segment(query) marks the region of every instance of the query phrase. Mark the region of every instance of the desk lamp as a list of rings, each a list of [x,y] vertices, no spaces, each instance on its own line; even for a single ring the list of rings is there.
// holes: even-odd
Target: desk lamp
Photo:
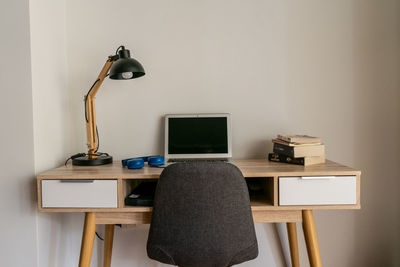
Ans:
[[[112,157],[107,153],[102,153],[98,152],[99,144],[98,132],[96,124],[95,103],[94,98],[103,81],[108,75],[110,79],[119,80],[127,80],[137,78],[146,74],[141,64],[136,60],[130,57],[130,51],[123,46],[119,46],[114,55],[109,56],[97,79],[89,90],[84,99],[85,105],[85,115],[87,139],[88,153],[76,154],[80,156],[72,158],[73,165],[88,166],[104,165],[105,164],[112,163]]]

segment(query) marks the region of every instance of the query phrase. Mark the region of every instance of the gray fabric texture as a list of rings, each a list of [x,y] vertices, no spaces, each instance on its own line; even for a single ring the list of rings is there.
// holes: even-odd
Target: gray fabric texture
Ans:
[[[155,197],[151,224],[147,244],[147,253],[149,257],[163,263],[185,267],[222,267],[235,265],[258,257],[258,247],[250,205],[248,190],[243,175],[237,167],[229,163],[217,162],[192,162],[173,164],[164,169],[158,182]]]

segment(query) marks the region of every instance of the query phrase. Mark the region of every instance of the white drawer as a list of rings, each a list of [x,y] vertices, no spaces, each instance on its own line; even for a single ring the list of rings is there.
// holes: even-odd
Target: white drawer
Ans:
[[[42,207],[47,208],[117,208],[117,180],[41,180],[42,192]]]
[[[356,176],[311,176],[309,177],[279,177],[279,205],[329,205],[352,204],[356,204],[356,186],[357,188]]]

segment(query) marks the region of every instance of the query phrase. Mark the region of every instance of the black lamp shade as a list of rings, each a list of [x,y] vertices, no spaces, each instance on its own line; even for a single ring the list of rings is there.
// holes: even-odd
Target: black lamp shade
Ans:
[[[116,60],[113,64],[111,68],[109,73],[109,77],[110,79],[121,80],[132,79],[140,77],[145,75],[145,72],[143,66],[136,60],[130,57],[130,53],[129,50],[123,48],[123,49],[119,51],[119,59]]]

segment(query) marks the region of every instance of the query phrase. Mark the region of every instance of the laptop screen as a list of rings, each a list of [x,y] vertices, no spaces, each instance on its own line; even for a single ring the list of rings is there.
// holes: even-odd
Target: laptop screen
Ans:
[[[206,155],[211,158],[216,155],[228,157],[230,156],[229,119],[229,114],[213,115],[200,115],[170,115],[166,117],[166,151],[169,157],[180,156],[194,157]]]

